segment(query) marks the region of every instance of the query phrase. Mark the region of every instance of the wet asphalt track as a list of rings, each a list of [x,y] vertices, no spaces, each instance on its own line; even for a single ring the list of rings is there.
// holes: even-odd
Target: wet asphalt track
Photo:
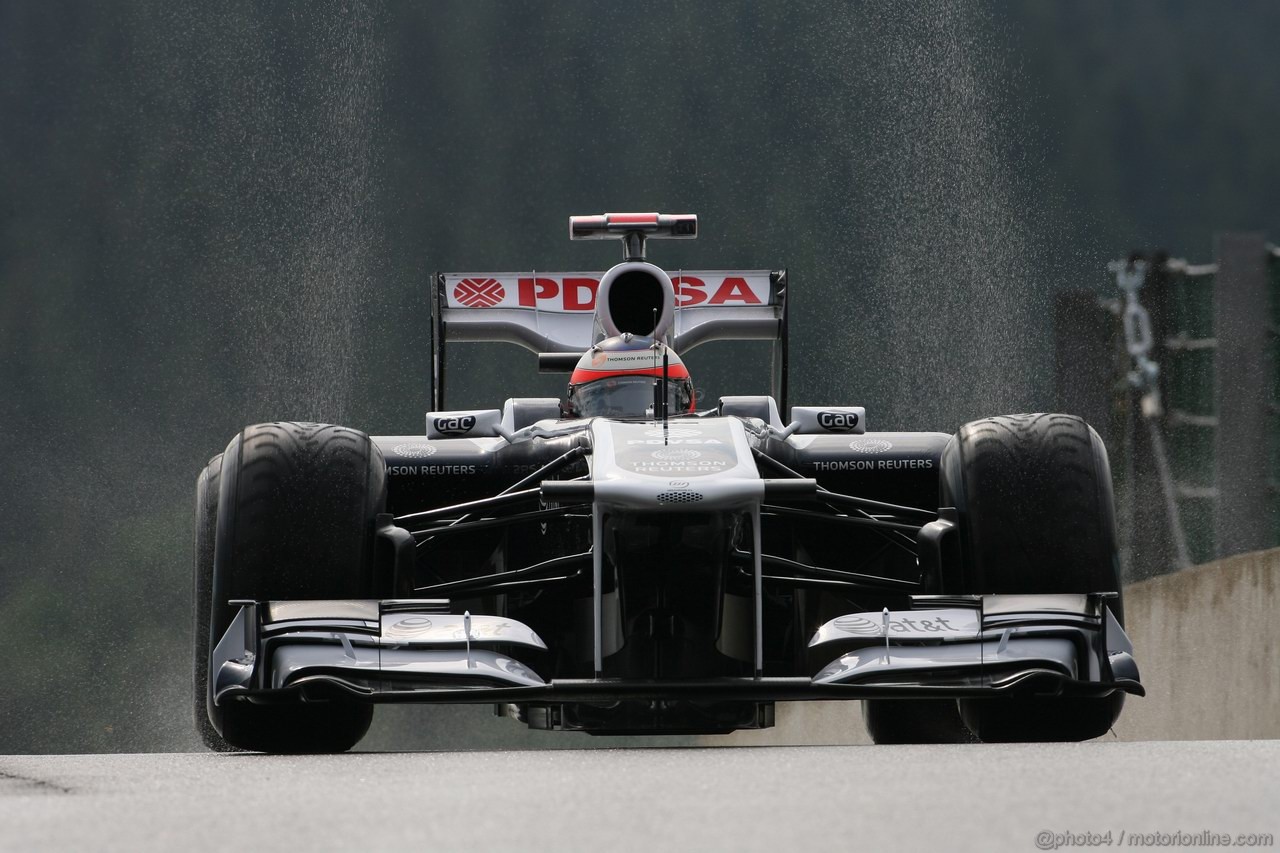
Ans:
[[[1104,741],[1077,745],[902,747],[786,747],[383,754],[294,757],[198,754],[51,756],[0,756],[0,847],[6,850],[579,850],[1036,850],[1039,832],[1113,833],[1113,847],[1119,847],[1119,832],[1271,833],[1280,839],[1280,741],[1128,743]]]

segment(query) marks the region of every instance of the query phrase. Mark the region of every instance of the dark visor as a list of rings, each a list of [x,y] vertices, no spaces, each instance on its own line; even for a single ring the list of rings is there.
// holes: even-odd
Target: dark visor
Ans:
[[[655,395],[654,383],[662,381],[651,376],[624,376],[601,379],[571,388],[569,402],[573,414],[579,417],[643,417],[652,413]],[[669,379],[668,383],[667,396],[669,412],[674,415],[690,410],[692,400],[692,386],[688,379]]]

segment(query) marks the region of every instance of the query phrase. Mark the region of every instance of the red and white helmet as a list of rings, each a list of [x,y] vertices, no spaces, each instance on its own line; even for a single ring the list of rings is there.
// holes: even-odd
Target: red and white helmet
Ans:
[[[667,382],[667,408],[672,415],[695,411],[696,402],[693,386],[687,369],[676,352],[651,338],[624,333],[620,336],[608,338],[595,345],[580,359],[571,376],[565,408],[566,415],[573,417],[645,417],[654,415],[655,382],[660,382],[664,371],[663,360],[665,354]]]

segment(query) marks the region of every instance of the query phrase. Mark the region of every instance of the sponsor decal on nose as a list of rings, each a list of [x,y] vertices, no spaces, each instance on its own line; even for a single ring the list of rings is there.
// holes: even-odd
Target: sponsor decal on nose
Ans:
[[[656,450],[650,454],[652,458],[667,461],[686,461],[700,458],[701,453],[696,450],[671,448]]]
[[[670,428],[659,428],[646,430],[644,435],[654,438],[662,438],[667,437],[675,439],[680,439],[691,438],[702,435],[701,430],[684,427],[672,427]]]

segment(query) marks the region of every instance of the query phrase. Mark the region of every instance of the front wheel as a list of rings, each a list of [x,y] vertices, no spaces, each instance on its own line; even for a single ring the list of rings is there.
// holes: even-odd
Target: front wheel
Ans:
[[[1095,431],[1079,417],[1061,414],[1026,414],[988,418],[964,425],[949,442],[942,455],[941,503],[958,509],[964,554],[963,588],[951,591],[969,594],[1120,593],[1112,484],[1106,449]],[[1122,692],[1099,698],[1008,697],[959,700],[959,711],[967,727],[986,742],[1077,741],[1100,737],[1112,727],[1123,705]],[[1118,620],[1124,624],[1120,597],[1107,603]]]
[[[951,699],[877,699],[862,701],[863,717],[868,734],[875,744],[936,744],[973,742],[975,738],[960,716],[956,701]]]
[[[369,437],[355,430],[320,424],[282,422],[251,426],[232,439],[222,457],[208,595],[200,588],[204,574],[199,533],[197,540],[197,633],[203,633],[205,659],[225,633],[237,611],[228,600],[351,599],[377,597],[373,588],[372,563],[375,519],[386,503],[385,461]],[[204,737],[207,744],[255,751],[300,753],[345,751],[355,745],[367,731],[372,718],[372,705],[335,701],[262,706],[243,701],[213,704],[213,675],[206,664],[204,675],[207,721],[217,738]],[[197,522],[209,524],[207,511]]]
[[[212,458],[198,478],[196,486],[193,611],[193,643],[194,655],[193,674],[194,722],[201,740],[208,749],[220,752],[232,751],[236,749],[225,741],[211,723],[208,697],[208,677],[210,646],[210,623],[214,554],[222,462],[222,453]]]

